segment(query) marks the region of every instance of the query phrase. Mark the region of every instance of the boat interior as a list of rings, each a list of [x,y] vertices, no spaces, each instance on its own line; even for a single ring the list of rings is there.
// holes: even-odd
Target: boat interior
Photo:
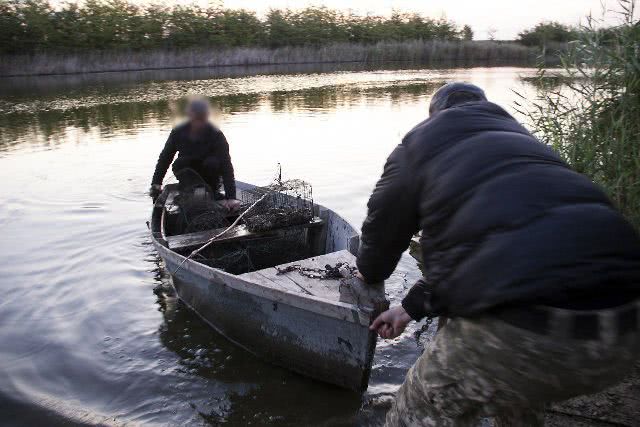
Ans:
[[[158,234],[169,249],[186,257],[216,237],[208,247],[193,256],[192,260],[238,276],[246,280],[289,292],[300,293],[335,300],[340,298],[339,279],[334,266],[355,267],[355,257],[348,249],[349,244],[358,239],[356,232],[342,220],[339,227],[328,227],[334,213],[297,195],[275,193],[267,188],[238,183],[237,198],[243,202],[239,210],[228,211],[207,188],[200,186],[186,188],[178,184],[168,184],[156,205],[159,216],[155,221]],[[336,233],[347,234],[347,244],[336,244]],[[255,212],[248,212],[253,203]],[[268,206],[257,209],[266,202]]]

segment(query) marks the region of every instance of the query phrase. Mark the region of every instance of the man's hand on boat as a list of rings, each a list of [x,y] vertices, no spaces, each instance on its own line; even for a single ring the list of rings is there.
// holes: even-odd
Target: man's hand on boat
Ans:
[[[379,334],[380,337],[387,339],[395,338],[402,334],[408,324],[412,319],[402,306],[400,305],[388,310],[380,314],[373,322],[370,327],[370,330],[375,331]]]
[[[149,195],[152,199],[154,203],[162,191],[162,186],[159,184],[152,184],[149,190]]]

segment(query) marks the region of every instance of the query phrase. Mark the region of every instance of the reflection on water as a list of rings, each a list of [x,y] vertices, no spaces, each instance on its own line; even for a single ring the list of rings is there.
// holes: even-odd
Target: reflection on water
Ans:
[[[18,425],[121,424],[170,425],[184,424],[379,425],[389,398],[420,351],[413,337],[416,325],[398,340],[379,342],[368,392],[362,396],[319,383],[266,364],[227,342],[176,300],[148,236],[145,224],[151,205],[145,194],[158,153],[181,111],[181,97],[196,93],[208,96],[221,108],[216,118],[230,142],[238,179],[261,184],[268,182],[280,162],[287,176],[305,178],[314,184],[314,197],[358,226],[365,215],[365,203],[388,154],[410,128],[425,118],[430,95],[444,80],[463,79],[482,85],[492,99],[509,107],[515,98],[512,90],[531,91],[519,78],[535,72],[523,68],[351,71],[242,77],[205,75],[198,72],[177,81],[169,72],[130,80],[123,78],[55,83],[56,79],[11,81],[11,88],[0,100],[0,169],[4,183],[0,189],[0,218],[3,297],[0,302],[0,422]],[[386,286],[392,301],[397,302],[420,274],[414,262],[406,256]]]
[[[154,121],[171,121],[179,116],[185,101],[183,97],[173,100],[163,100],[144,102],[107,103],[98,105],[80,106],[63,109],[48,108],[40,109],[33,104],[39,105],[39,100],[31,101],[31,111],[7,112],[0,117],[0,150],[26,139],[33,141],[44,141],[48,144],[65,143],[64,133],[71,126],[88,133],[91,129],[96,129],[105,134],[134,129]],[[278,113],[296,110],[319,110],[332,111],[338,108],[347,108],[368,98],[388,98],[392,104],[405,102],[408,96],[423,96],[434,91],[443,80],[414,81],[414,79],[384,86],[353,86],[349,85],[314,87],[296,90],[255,93],[242,93],[211,97],[211,101],[224,113],[238,113],[255,111],[264,106],[269,106],[272,112]],[[59,106],[56,101],[50,103]]]

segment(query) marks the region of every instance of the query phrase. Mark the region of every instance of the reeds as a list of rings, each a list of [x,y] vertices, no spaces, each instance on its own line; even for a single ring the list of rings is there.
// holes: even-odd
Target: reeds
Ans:
[[[81,53],[42,53],[26,55],[6,55],[0,58],[0,76],[41,75],[182,68],[260,65],[357,62],[362,63],[378,63],[401,61],[418,63],[457,62],[465,64],[498,63],[518,64],[522,65],[534,63],[538,50],[511,42],[478,41],[415,40],[402,41],[382,41],[374,44],[352,43],[337,43],[316,47],[297,46],[276,48],[244,47],[227,49],[195,48],[175,50],[127,51],[100,51]]]
[[[640,23],[634,17],[635,0],[619,0],[623,22],[617,27],[598,29],[598,23],[590,17],[580,33],[580,39],[572,44],[569,51],[561,55],[564,76],[554,83],[542,68],[539,72],[539,95],[533,105],[524,111],[540,138],[555,148],[572,167],[590,177],[604,188],[620,209],[635,226],[640,228],[640,62]]]

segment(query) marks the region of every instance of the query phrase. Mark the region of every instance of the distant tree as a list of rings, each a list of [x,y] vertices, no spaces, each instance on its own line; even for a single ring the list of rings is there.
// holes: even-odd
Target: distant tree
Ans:
[[[463,30],[462,28],[462,33],[461,35],[463,40],[467,40],[468,41],[473,40],[474,33],[473,32],[472,28],[468,25],[464,25]]]
[[[0,4],[0,47],[4,53],[17,53],[21,51],[21,43],[24,39],[22,38],[25,30],[22,26],[22,20],[17,11],[13,3],[1,1]]]
[[[247,46],[258,45],[262,43],[265,37],[263,25],[253,12],[242,9],[238,10],[223,9],[216,15],[217,31],[219,40],[219,44],[226,47],[231,46]]]
[[[265,22],[268,44],[271,47],[278,47],[293,43],[294,31],[293,25],[291,25],[288,12],[276,9],[271,9],[267,14]]]
[[[569,26],[556,22],[541,22],[531,29],[526,30],[520,33],[517,41],[526,46],[539,46],[544,52],[550,43],[564,43],[576,39],[578,35],[577,30]]]
[[[488,39],[493,41],[494,40],[496,39],[497,29],[493,27],[491,27],[487,30],[488,38]]]
[[[435,22],[435,30],[437,38],[443,40],[451,40],[458,39],[458,31],[456,25],[452,22],[443,18]]]

